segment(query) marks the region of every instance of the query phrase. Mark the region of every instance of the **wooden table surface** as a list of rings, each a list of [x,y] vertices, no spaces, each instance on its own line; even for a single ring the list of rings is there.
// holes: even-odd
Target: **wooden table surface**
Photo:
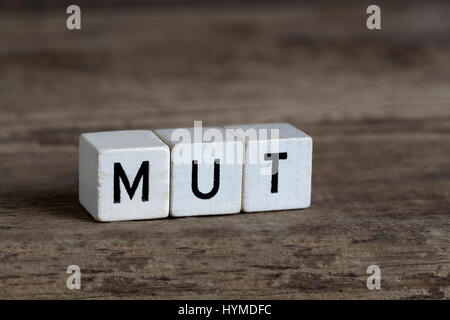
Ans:
[[[74,32],[65,29],[65,11],[0,13],[0,298],[154,298],[350,298],[450,298],[450,32],[450,3],[423,3],[382,9],[382,31],[370,31],[365,28],[365,6],[309,5],[235,8],[82,10],[82,30]],[[314,141],[312,205],[309,209],[219,216],[108,223],[96,223],[78,203],[77,184],[78,137],[82,132],[192,126],[195,119],[209,126],[246,123],[289,122],[311,135]],[[67,268],[73,264],[81,266],[81,290],[66,289]],[[381,290],[367,290],[367,266],[378,265],[381,269]]]

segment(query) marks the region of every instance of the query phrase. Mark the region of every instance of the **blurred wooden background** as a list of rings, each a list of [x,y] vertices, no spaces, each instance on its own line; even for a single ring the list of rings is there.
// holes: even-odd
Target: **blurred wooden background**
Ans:
[[[210,6],[82,7],[82,31],[67,31],[65,6],[46,4],[35,10],[18,2],[0,1],[0,78],[0,298],[440,298],[450,298],[449,262],[450,256],[450,3],[443,1],[382,2],[382,31],[369,31],[365,27],[367,1],[334,2],[329,1],[239,6]],[[306,210],[102,224],[94,221],[77,202],[77,140],[80,133],[91,131],[192,126],[194,119],[209,125],[287,121],[308,133],[314,138],[312,207]],[[66,267],[74,263],[82,267],[82,290],[66,289]],[[381,290],[366,289],[366,267],[379,264],[382,274]]]

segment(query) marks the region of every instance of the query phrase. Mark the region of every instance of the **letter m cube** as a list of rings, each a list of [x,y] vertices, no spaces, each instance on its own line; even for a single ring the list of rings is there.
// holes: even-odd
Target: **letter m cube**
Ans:
[[[169,211],[170,148],[150,131],[141,130],[133,131],[116,131],[81,134],[79,142],[79,199],[84,208],[98,221],[108,221],[131,220],[163,218],[168,217]]]

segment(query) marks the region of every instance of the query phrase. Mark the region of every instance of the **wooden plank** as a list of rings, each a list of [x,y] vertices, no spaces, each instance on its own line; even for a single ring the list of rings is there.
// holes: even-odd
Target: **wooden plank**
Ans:
[[[383,32],[370,33],[364,29],[364,8],[356,6],[342,8],[305,6],[250,9],[222,9],[83,12],[83,32],[68,32],[58,13],[0,15],[0,37],[5,44],[0,49],[0,251],[0,298],[423,298],[449,298],[450,174],[450,99],[449,4],[443,2],[438,5],[414,4],[407,9],[394,7],[383,16]],[[77,202],[77,138],[83,132],[125,129],[143,129],[190,126],[195,119],[209,125],[288,121],[314,138],[312,207],[304,210],[103,224],[93,221]],[[65,268],[73,263],[82,267],[82,290],[67,290]],[[366,289],[366,268],[373,263],[382,267],[382,291]]]

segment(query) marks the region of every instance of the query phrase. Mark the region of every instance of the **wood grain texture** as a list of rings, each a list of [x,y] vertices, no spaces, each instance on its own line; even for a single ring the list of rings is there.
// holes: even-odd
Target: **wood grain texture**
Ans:
[[[0,266],[0,298],[61,298],[65,299],[114,298],[355,298],[450,298],[450,249],[450,4],[442,2],[436,5],[422,3],[383,11],[383,31],[366,31],[364,2],[349,7],[302,5],[289,7],[238,9],[154,10],[84,11],[82,32],[67,32],[63,15],[54,13],[0,14]],[[311,135],[314,139],[312,208],[301,210],[116,223],[96,223],[77,202],[77,140],[80,133],[105,130],[183,127],[192,125],[194,120],[203,120],[205,125],[219,125],[287,121]],[[66,289],[66,268],[75,263],[82,269],[82,290]],[[382,270],[382,290],[366,289],[366,268],[375,263]]]

